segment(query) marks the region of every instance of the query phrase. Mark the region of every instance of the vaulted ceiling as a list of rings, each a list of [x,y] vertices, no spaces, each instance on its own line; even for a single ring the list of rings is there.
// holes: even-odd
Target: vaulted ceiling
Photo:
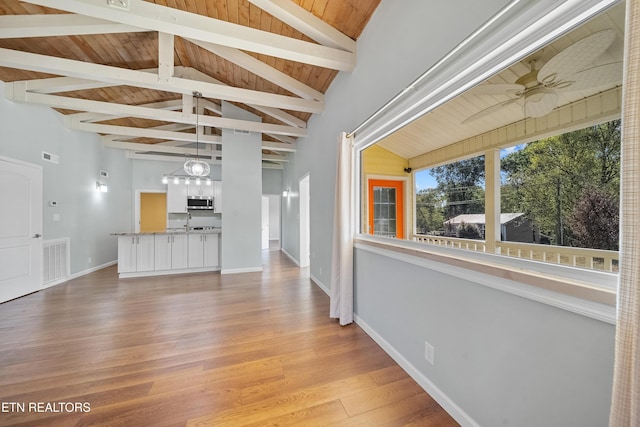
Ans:
[[[306,135],[306,123],[313,114],[324,110],[324,94],[339,71],[351,72],[356,65],[356,41],[381,0],[27,0],[0,0],[0,80],[5,81],[5,96],[10,100],[50,106],[64,115],[64,122],[71,129],[100,133],[104,145],[126,149],[134,157],[140,153],[180,157],[195,153],[194,143],[206,144],[211,160],[220,159],[221,128],[263,133],[263,162],[275,166],[286,160],[286,153],[295,150],[297,138]],[[262,123],[221,118],[221,103],[224,99],[261,117]]]

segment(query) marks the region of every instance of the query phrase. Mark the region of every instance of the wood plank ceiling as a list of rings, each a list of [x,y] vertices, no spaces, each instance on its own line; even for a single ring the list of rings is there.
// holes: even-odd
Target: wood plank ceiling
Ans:
[[[296,139],[305,135],[306,124],[312,114],[323,111],[323,95],[339,71],[352,71],[356,64],[356,41],[381,0],[147,0],[0,0],[0,80],[5,82],[5,96],[14,101],[48,105],[65,115],[65,123],[69,128],[100,133],[105,145],[139,152],[178,156],[194,154],[194,141],[206,144],[212,159],[221,158],[217,149],[222,127],[262,133],[264,162],[275,164],[287,158],[285,153],[295,150]],[[220,105],[223,99],[262,117],[262,124],[222,119]],[[203,98],[194,101],[193,92],[202,92]],[[193,114],[196,101],[201,110],[199,115]]]

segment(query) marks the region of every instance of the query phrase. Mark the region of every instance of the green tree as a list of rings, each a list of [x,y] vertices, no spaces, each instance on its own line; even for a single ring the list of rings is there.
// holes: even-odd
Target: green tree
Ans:
[[[435,167],[430,171],[431,175],[435,178],[438,185],[438,190],[443,194],[443,198],[446,202],[444,209],[444,214],[445,218],[452,218],[460,214],[484,213],[484,190],[482,186],[484,183],[484,155],[472,158],[463,160]]]
[[[598,125],[529,143],[523,149],[510,154],[502,160],[503,182],[503,200],[509,211],[524,212],[540,229],[544,234],[549,235],[555,244],[566,245],[575,240],[574,225],[569,219],[585,188],[600,188],[608,194],[617,197],[619,190],[620,138],[620,120]]]
[[[441,193],[438,189],[428,188],[417,191],[416,198],[416,228],[418,233],[425,234],[433,233],[443,229],[444,217],[442,208],[443,204]]]

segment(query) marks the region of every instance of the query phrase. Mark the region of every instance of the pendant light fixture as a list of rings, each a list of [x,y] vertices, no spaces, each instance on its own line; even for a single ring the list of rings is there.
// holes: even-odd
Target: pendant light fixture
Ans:
[[[191,159],[187,159],[184,165],[184,170],[187,175],[197,177],[204,177],[209,175],[210,171],[210,167],[208,163],[204,161],[199,158],[199,124],[198,120],[199,116],[199,100],[202,96],[201,92],[193,91],[193,96],[196,100],[196,157]]]

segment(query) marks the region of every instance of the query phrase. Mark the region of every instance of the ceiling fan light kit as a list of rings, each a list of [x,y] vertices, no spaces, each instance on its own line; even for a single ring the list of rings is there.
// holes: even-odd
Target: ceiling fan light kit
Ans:
[[[572,44],[558,53],[546,62],[540,69],[536,70],[536,60],[530,60],[530,71],[526,74],[519,77],[514,83],[499,84],[483,84],[472,90],[479,95],[504,95],[511,99],[488,107],[466,118],[461,124],[467,124],[495,113],[513,104],[517,104],[521,106],[525,118],[534,117],[542,117],[548,114],[558,106],[559,98],[559,91],[576,91],[613,84],[620,80],[622,69],[622,62],[616,62],[599,65],[594,64],[607,50],[613,43],[616,37],[616,31],[612,29],[606,29],[592,34]]]

